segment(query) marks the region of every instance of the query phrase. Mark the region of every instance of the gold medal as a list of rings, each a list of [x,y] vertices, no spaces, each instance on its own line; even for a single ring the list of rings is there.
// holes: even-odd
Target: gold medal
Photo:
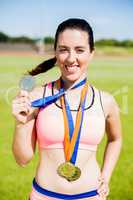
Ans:
[[[70,140],[69,129],[69,122],[67,113],[68,109],[68,106],[66,112],[66,106],[64,96],[61,96],[60,100],[62,107],[62,109],[64,120],[65,133],[64,140],[64,150],[66,161],[65,163],[60,164],[57,170],[58,175],[64,178],[68,181],[74,181],[81,177],[81,170],[71,162],[71,159],[73,155],[73,153],[75,149],[76,142],[78,138],[79,133],[82,121],[83,112],[83,108],[82,106],[86,96],[87,92],[88,85],[87,82],[81,92],[80,102],[78,112],[76,117],[76,121],[74,129],[72,135],[71,139]],[[61,84],[60,80],[58,83],[60,89]],[[79,148],[77,147],[76,147],[77,149]],[[75,155],[76,157],[76,152]]]
[[[79,168],[70,162],[68,161],[64,163],[63,163],[60,165],[59,166],[57,170],[57,173],[62,177],[63,177],[69,181],[73,181],[78,179],[80,177],[81,173],[81,172],[80,168]]]

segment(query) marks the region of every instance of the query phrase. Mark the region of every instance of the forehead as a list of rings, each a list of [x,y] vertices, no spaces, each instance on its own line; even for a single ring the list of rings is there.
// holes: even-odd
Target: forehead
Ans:
[[[79,46],[80,45],[84,46],[88,45],[88,33],[84,31],[80,30],[72,29],[68,29],[64,30],[64,31],[60,33],[58,38],[57,45],[75,46]]]

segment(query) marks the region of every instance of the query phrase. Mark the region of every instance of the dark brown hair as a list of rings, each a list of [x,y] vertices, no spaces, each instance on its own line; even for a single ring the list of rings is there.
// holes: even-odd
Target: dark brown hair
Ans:
[[[88,41],[90,49],[90,51],[91,53],[94,49],[94,43],[93,32],[91,27],[88,22],[83,19],[73,18],[71,18],[61,23],[58,27],[55,35],[54,50],[56,50],[58,40],[59,36],[59,34],[63,32],[64,30],[69,29],[75,29],[84,31],[88,33]],[[33,76],[47,71],[55,66],[56,61],[56,57],[52,58],[48,60],[47,60],[40,64],[34,69],[33,69],[30,71],[28,73]]]

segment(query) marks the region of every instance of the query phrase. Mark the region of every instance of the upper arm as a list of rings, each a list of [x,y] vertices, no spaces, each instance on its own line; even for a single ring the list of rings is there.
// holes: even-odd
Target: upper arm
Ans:
[[[106,122],[106,133],[109,141],[111,141],[116,140],[121,138],[121,125],[120,114],[120,110],[118,105],[114,97],[111,95],[107,93],[106,93],[104,97],[105,98],[104,101],[105,111],[106,115],[105,113],[106,120],[105,118]]]
[[[34,154],[36,146],[37,133],[36,132],[36,119],[39,109],[37,108],[29,107],[29,112],[27,116],[26,122],[24,123],[16,119],[15,131],[14,134],[12,148],[17,163],[24,165],[29,162],[32,158]],[[34,101],[34,100],[42,97],[43,92],[43,88],[41,87],[39,91],[39,88],[35,88],[32,92],[29,93],[30,101]]]
[[[28,122],[27,125],[27,129],[31,130],[31,144],[34,151],[35,149],[37,136],[36,127],[36,120],[39,110],[38,108],[32,108],[33,110],[33,119]],[[42,98],[43,94],[43,92],[44,88],[42,87],[37,87],[30,93],[30,97],[31,101],[33,101],[37,99]]]
[[[36,124],[35,119],[32,119],[26,123],[23,127],[22,129],[21,127],[21,132],[23,132],[23,134],[26,134],[26,140],[23,145],[25,146],[24,148],[27,153],[28,155],[28,153],[32,155],[33,154],[34,154],[36,147],[36,140],[37,136],[36,131]]]

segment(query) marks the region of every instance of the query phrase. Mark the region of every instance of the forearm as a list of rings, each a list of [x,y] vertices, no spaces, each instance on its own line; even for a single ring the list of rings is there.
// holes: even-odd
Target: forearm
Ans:
[[[102,168],[101,170],[102,176],[105,180],[105,181],[109,183],[111,176],[117,161],[120,153],[122,142],[121,138],[118,139],[114,141],[110,141],[107,143],[104,155],[104,158]]]
[[[33,138],[32,131],[34,130],[32,130],[34,126],[34,122],[32,120],[30,123],[24,124],[16,122],[15,127],[15,131],[14,135],[12,148],[14,156],[18,164],[23,165],[27,164],[32,158],[34,153],[33,149],[34,149],[32,142]]]

